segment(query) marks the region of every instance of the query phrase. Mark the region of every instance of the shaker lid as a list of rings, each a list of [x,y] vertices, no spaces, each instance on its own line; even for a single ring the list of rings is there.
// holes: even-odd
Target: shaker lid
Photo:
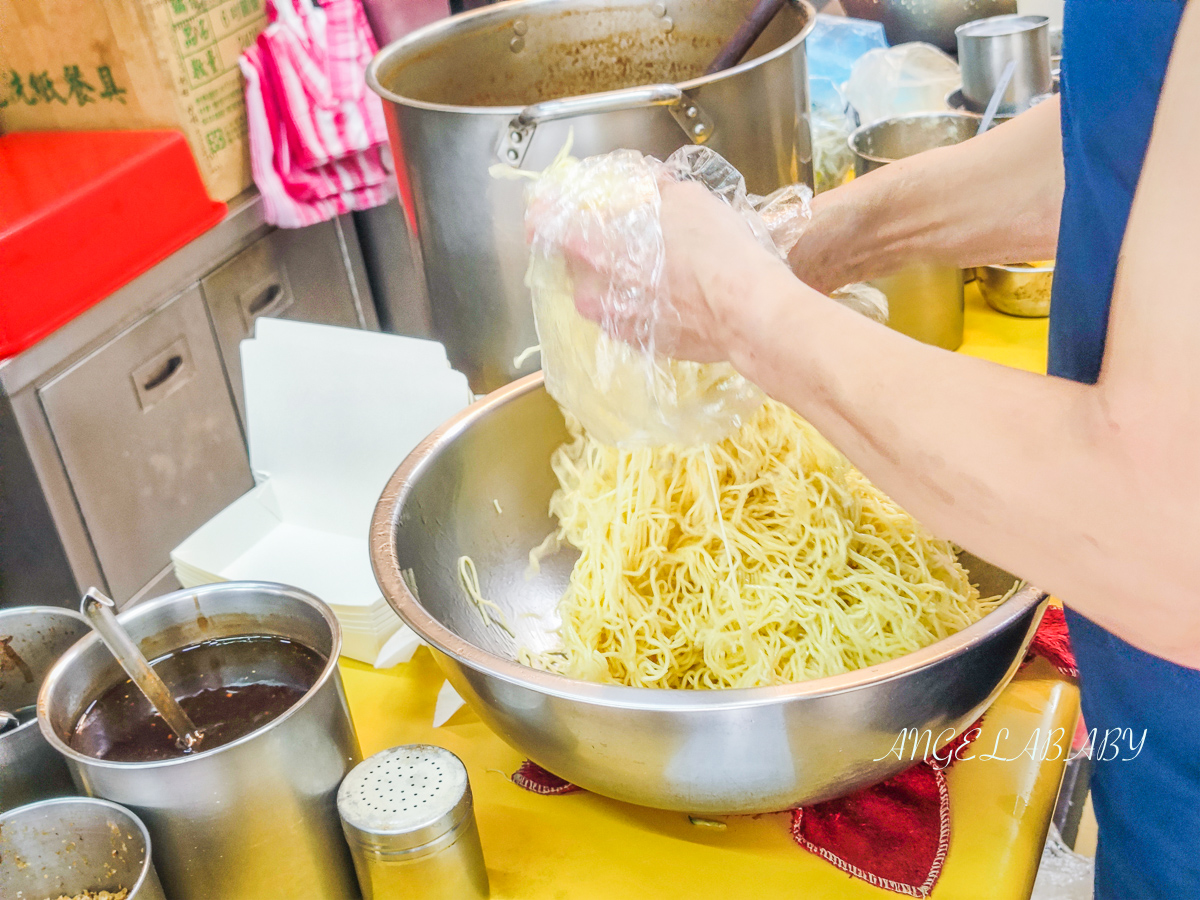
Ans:
[[[440,747],[429,745],[404,745],[380,752],[358,764],[343,780],[337,795],[337,806],[348,838],[381,851],[401,851],[423,846],[451,831],[471,812],[472,800],[466,768],[456,755]]]

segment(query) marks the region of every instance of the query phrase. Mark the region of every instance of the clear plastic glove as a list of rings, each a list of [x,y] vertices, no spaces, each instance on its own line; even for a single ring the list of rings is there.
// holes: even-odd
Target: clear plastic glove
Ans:
[[[663,233],[663,191],[691,189],[706,203],[734,218],[744,239],[778,256],[765,224],[749,204],[741,175],[720,156],[704,147],[688,146],[662,162],[628,149],[579,161],[564,156],[532,183],[527,194],[527,226],[533,253],[527,279],[532,292],[547,391],[597,439],[612,444],[694,444],[718,441],[739,427],[761,404],[764,396],[726,363],[685,361],[680,356],[705,359],[704,324],[696,314],[704,299],[694,294],[686,304],[689,314],[686,321],[675,303],[682,292],[699,290],[683,271],[674,275],[669,271]]]
[[[610,444],[698,444],[718,441],[739,428],[762,402],[763,395],[724,361],[728,310],[713,309],[704,286],[719,282],[735,285],[752,282],[749,274],[782,262],[810,220],[810,189],[791,185],[765,198],[749,198],[741,174],[719,155],[705,147],[687,146],[662,162],[628,149],[579,161],[564,155],[532,182],[527,194],[526,226],[532,250],[527,282],[531,289],[548,392],[597,439]],[[664,234],[671,234],[672,248],[668,254]]]

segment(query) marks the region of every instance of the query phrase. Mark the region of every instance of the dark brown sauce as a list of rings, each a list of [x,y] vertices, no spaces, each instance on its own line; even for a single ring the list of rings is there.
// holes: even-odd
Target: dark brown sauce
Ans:
[[[112,686],[90,705],[77,722],[68,744],[80,754],[111,761],[130,762],[160,761],[217,748],[253,732],[286,712],[316,683],[327,662],[322,655],[301,644],[272,636],[259,635],[202,642],[178,650],[151,662],[203,736],[193,750],[185,752],[168,726],[129,679]]]
[[[535,80],[530,84],[528,74],[523,73],[517,78],[500,79],[481,74],[477,86],[464,97],[457,97],[450,101],[469,106],[522,106],[547,100],[621,89],[647,84],[680,83],[702,76],[723,42],[719,36],[693,36],[667,44],[663,36],[619,35],[553,47],[538,58]]]

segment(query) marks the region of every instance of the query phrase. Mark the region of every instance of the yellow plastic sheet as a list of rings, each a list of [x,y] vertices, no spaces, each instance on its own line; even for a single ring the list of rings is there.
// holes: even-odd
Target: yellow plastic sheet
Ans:
[[[489,731],[467,707],[438,730],[430,726],[442,675],[424,648],[407,664],[379,673],[360,663],[343,661],[342,672],[364,755],[404,743],[430,743],[448,748],[462,758],[468,770],[495,900],[568,900],[768,898],[895,900],[896,896],[849,877],[790,841],[787,814],[727,818],[724,831],[690,824],[687,815],[639,808],[586,793],[549,797],[528,793],[507,780],[523,758]],[[1016,761],[964,759],[949,771],[952,824],[951,847],[934,898],[1023,898],[1028,897],[1062,772],[1062,761],[1040,762],[1021,755],[1035,729],[1063,728],[1068,742],[1078,711],[1077,691],[1040,660],[1019,675],[987,714],[978,752]]]
[[[1047,358],[1048,318],[1028,319],[1009,316],[993,310],[982,300],[976,283],[972,282],[966,286],[964,343],[959,351],[1013,367],[1041,373],[1045,373]]]

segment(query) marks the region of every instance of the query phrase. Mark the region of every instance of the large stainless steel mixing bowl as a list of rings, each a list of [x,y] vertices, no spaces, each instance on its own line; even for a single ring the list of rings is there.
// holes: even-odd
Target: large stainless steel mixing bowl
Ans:
[[[389,481],[377,508],[370,535],[373,564],[385,596],[402,617],[428,643],[450,682],[492,729],[515,748],[554,773],[596,793],[637,804],[696,813],[749,813],[773,811],[834,797],[887,778],[911,763],[889,752],[904,729],[931,729],[933,737],[967,727],[987,708],[1015,672],[1040,619],[1045,593],[1026,587],[988,616],[953,637],[893,662],[835,677],[776,687],[719,691],[675,691],[592,684],[525,667],[514,661],[518,644],[539,649],[550,645],[556,607],[576,557],[565,550],[544,561],[539,575],[526,579],[528,554],[554,527],[546,509],[556,483],[549,464],[551,453],[567,436],[561,412],[543,389],[540,373],[496,391],[449,422],[420,444]],[[503,608],[516,640],[494,625],[488,628],[459,585],[456,560],[465,553],[477,563],[483,595]],[[967,559],[971,574],[986,593],[1011,589],[1014,578],[979,560]]]

